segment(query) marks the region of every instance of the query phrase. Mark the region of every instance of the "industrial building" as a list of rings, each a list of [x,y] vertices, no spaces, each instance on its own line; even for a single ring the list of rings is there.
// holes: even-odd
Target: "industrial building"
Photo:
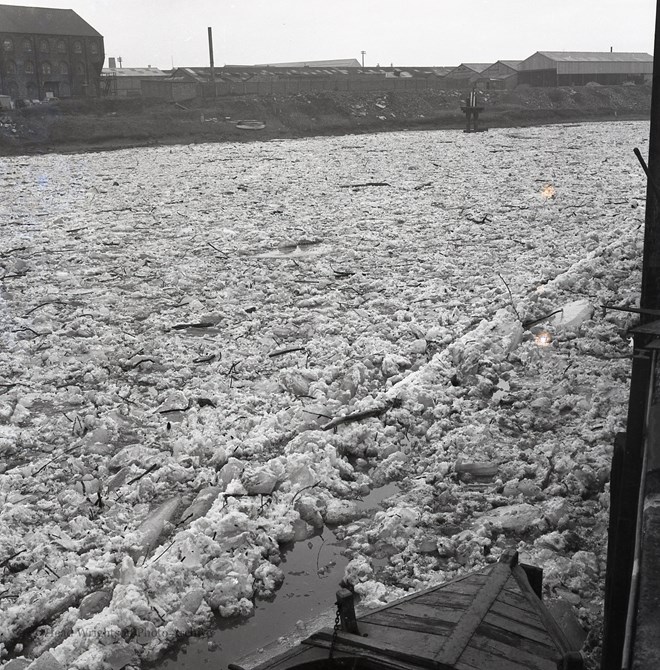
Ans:
[[[493,64],[491,63],[463,63],[448,72],[444,77],[447,88],[462,88],[469,87],[474,84],[484,70]]]
[[[518,71],[521,60],[499,60],[483,70],[474,82],[479,88],[500,90],[507,89],[507,90],[515,88],[518,84]]]
[[[653,57],[648,53],[600,52],[539,51],[520,63],[518,67],[518,84],[549,87],[556,86],[578,86],[593,83],[604,85],[620,85],[626,83],[642,84],[649,80],[653,71]]]
[[[8,95],[15,100],[41,100],[53,97],[60,98],[75,96],[99,96],[99,79],[105,56],[103,36],[72,10],[6,5],[0,5],[0,94]]]
[[[129,67],[117,67],[117,59],[110,56],[108,66],[102,69],[101,78],[101,91],[102,95],[109,97],[125,98],[130,97],[138,97],[143,95],[142,85],[145,80],[161,80],[167,78],[169,74],[157,68],[149,66],[143,68]]]

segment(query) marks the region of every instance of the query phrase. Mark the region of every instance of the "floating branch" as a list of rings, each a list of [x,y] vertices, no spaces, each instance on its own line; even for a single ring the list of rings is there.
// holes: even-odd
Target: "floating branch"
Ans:
[[[217,252],[224,256],[224,257],[228,257],[230,255],[222,251],[209,242],[207,242],[208,245]]]
[[[155,463],[154,463],[144,472],[126,483],[127,486],[132,484],[138,481],[145,476],[156,469],[159,466]]]
[[[190,409],[190,405],[184,408],[174,408],[170,409],[162,410],[159,411],[160,414],[167,414],[180,412],[184,412]]]
[[[200,363],[204,363],[213,361],[217,357],[214,355],[210,355],[210,356],[198,358],[193,360],[192,362],[197,364]]]
[[[147,357],[143,358],[142,358],[131,366],[129,367],[133,368],[137,367],[143,363],[149,362],[155,364],[157,363],[154,359]]]
[[[186,323],[178,324],[171,326],[172,330],[181,330],[189,328],[210,328],[215,326],[216,324],[212,322],[200,322],[198,323]]]
[[[23,549],[17,552],[16,552],[5,559],[1,562],[0,563],[0,568],[3,568],[8,565],[9,562],[18,556],[26,551],[27,551],[27,549]]]
[[[290,353],[301,351],[306,351],[305,347],[294,347],[272,352],[269,355],[270,358],[272,358]]]
[[[527,329],[546,320],[555,315],[562,312],[562,309],[558,309],[537,319],[525,321],[522,323],[523,329]]]
[[[354,188],[375,187],[390,187],[391,184],[384,182],[365,182],[367,183],[340,185],[340,188]]]
[[[483,224],[488,222],[492,222],[491,215],[487,214],[485,214],[481,220],[468,216],[467,219],[472,222],[479,224]]]
[[[334,418],[323,426],[322,425],[322,430],[329,430],[342,424],[356,422],[368,418],[373,418],[381,416],[392,407],[391,403],[386,405],[366,410],[359,411],[346,415]]]
[[[291,502],[292,506],[294,504],[298,497],[303,491],[318,487],[322,484],[321,480],[314,483],[314,484],[306,486],[298,490],[294,496]]]
[[[510,300],[511,307],[512,307],[518,319],[520,320],[520,316],[517,311],[514,304],[513,296],[508,284],[507,283],[504,279],[501,274],[497,273],[500,278],[504,284],[508,292]]]
[[[25,313],[22,318],[25,318],[34,312],[43,307],[52,304],[67,304],[63,301],[47,301],[42,303],[41,303],[29,310]]]
[[[23,251],[28,249],[28,247],[17,247],[19,248],[14,248],[4,252],[0,252],[0,257],[5,257],[9,256],[13,253],[20,251]]]

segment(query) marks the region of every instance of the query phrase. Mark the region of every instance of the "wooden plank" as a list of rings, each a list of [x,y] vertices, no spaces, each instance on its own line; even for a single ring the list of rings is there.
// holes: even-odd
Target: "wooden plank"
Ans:
[[[519,589],[514,591],[506,588],[499,594],[498,601],[503,602],[509,605],[517,607],[521,609],[536,611],[534,607],[530,603],[526,596],[521,593]]]
[[[462,610],[452,607],[441,607],[423,604],[414,601],[400,605],[396,605],[386,610],[373,613],[370,612],[359,619],[370,622],[373,616],[387,616],[390,612],[396,615],[402,614],[414,617],[426,617],[432,619],[436,618],[449,623],[456,623],[460,618],[462,614]]]
[[[508,619],[514,622],[519,622],[529,626],[532,626],[547,633],[545,625],[536,612],[532,609],[525,610],[505,604],[498,599],[491,608],[490,613],[499,615]]]
[[[519,659],[507,658],[489,653],[488,651],[471,648],[467,648],[453,667],[457,670],[539,670],[538,667],[528,665]],[[556,670],[556,666],[551,670]]]
[[[520,635],[518,631],[505,629],[486,623],[486,618],[478,628],[475,634],[497,641],[517,649],[523,649],[542,658],[557,659],[560,653],[557,647],[548,635],[548,641],[537,640]]]
[[[451,589],[454,584],[460,583],[468,580],[472,581],[482,579],[484,584],[492,568],[490,566],[477,573],[470,573],[454,579],[449,582],[416,592],[396,600],[395,603],[390,603],[369,611],[372,613],[385,610],[397,605],[422,599],[429,604],[435,604],[435,600],[433,594],[446,589]]]
[[[553,637],[544,629],[533,626],[528,626],[523,622],[504,617],[490,611],[484,619],[482,620],[489,625],[504,630],[509,630],[514,632],[524,638],[552,646],[558,650],[559,646],[555,641]]]
[[[366,640],[369,644],[379,646],[383,641],[400,650],[413,650],[416,655],[429,659],[433,659],[438,651],[445,645],[448,638],[445,631],[439,630],[428,632],[427,630],[419,631],[402,628],[397,628],[359,621],[360,639]],[[365,633],[366,637],[362,638]]]
[[[478,591],[472,594],[446,592],[440,595],[434,593],[432,598],[427,595],[421,596],[416,602],[423,605],[438,607],[443,607],[450,609],[464,610],[471,604],[477,595]]]
[[[530,587],[523,569],[517,566],[512,571],[513,575],[524,593],[542,621],[546,629],[560,651],[561,656],[571,651],[570,644],[563,631],[550,613],[544,606]]]
[[[552,658],[544,658],[521,648],[517,648],[493,639],[477,634],[472,639],[468,649],[481,653],[486,653],[495,658],[500,658],[506,661],[514,658],[516,663],[523,663],[528,670],[557,670],[557,664],[562,655],[558,653]]]
[[[357,659],[363,659],[375,662],[381,661],[394,670],[419,670],[420,666],[416,663],[407,662],[399,659],[394,659],[378,651],[369,649],[368,650],[358,649],[353,645],[344,643],[337,640],[333,646],[333,658],[340,659],[349,659],[354,662]],[[332,643],[330,639],[319,639],[312,641],[306,639],[301,644],[322,654],[321,660],[328,662],[329,650]],[[348,664],[347,667],[352,667],[352,664]],[[289,665],[288,670],[293,666]],[[262,670],[269,670],[265,668]]]
[[[436,659],[452,666],[456,663],[467,646],[472,636],[511,575],[511,567],[505,563],[497,563],[490,574],[489,581],[484,585],[472,603],[460,619],[451,638],[445,647],[436,655]]]
[[[370,659],[375,659],[378,655],[382,658],[392,659],[426,668],[437,670],[453,670],[450,666],[438,662],[431,657],[424,654],[424,650],[430,648],[419,641],[428,636],[419,634],[413,637],[417,639],[409,638],[410,643],[405,639],[400,639],[398,634],[390,635],[388,639],[376,639],[372,637],[373,627],[366,626],[370,629],[367,637],[340,632],[336,637],[335,646],[348,653],[355,652]],[[333,629],[323,629],[305,640],[305,644],[328,647],[332,644],[333,634]]]
[[[404,612],[394,612],[390,610],[387,612],[382,612],[360,621],[360,630],[362,630],[362,624],[366,623],[383,626],[394,629],[401,629],[430,634],[435,636],[448,637],[454,629],[456,621],[443,621],[442,619],[427,617],[417,617]]]

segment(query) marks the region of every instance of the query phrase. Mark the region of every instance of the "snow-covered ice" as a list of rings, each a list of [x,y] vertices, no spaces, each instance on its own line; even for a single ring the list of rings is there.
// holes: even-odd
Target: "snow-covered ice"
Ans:
[[[308,537],[326,524],[347,544],[346,577],[367,604],[376,604],[497,559],[509,547],[544,570],[547,596],[567,596],[596,639],[602,601],[611,455],[614,436],[624,428],[631,347],[626,331],[634,319],[624,312],[602,312],[602,304],[638,304],[646,181],[631,149],[647,146],[648,122],[619,122],[490,131],[477,135],[440,131],[140,149],[81,155],[5,158],[0,174],[0,523],[0,667],[27,666],[16,658],[39,659],[32,667],[120,670],[155,658],[173,642],[212,625],[214,611],[225,617],[250,613],[255,597],[272,595],[282,582],[279,545]],[[354,501],[391,480],[402,492],[376,513],[365,513]],[[359,412],[365,417],[322,430],[331,419]]]

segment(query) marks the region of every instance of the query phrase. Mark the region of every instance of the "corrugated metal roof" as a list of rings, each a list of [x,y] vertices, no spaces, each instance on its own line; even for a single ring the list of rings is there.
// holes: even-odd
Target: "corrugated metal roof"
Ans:
[[[461,63],[460,67],[464,67],[480,73],[481,72],[492,65],[494,63]]]
[[[498,60],[497,63],[501,63],[515,70],[518,70],[519,66],[522,61],[523,60]]]
[[[570,62],[594,62],[598,61],[613,62],[652,62],[654,57],[649,54],[642,52],[580,52],[558,51],[539,51],[537,53],[555,61]]]
[[[356,59],[338,59],[334,60],[326,60],[306,61],[296,62],[259,64],[255,67],[265,67],[266,65],[274,67],[329,67],[333,68],[354,67],[361,67],[361,63]]]
[[[20,33],[50,35],[63,35],[93,37],[101,37],[103,36],[71,9],[61,9],[7,5],[0,5],[0,32],[9,33]]]
[[[146,77],[165,77],[169,75],[158,68],[123,68],[103,68],[101,73],[121,77],[137,77],[141,78]]]

